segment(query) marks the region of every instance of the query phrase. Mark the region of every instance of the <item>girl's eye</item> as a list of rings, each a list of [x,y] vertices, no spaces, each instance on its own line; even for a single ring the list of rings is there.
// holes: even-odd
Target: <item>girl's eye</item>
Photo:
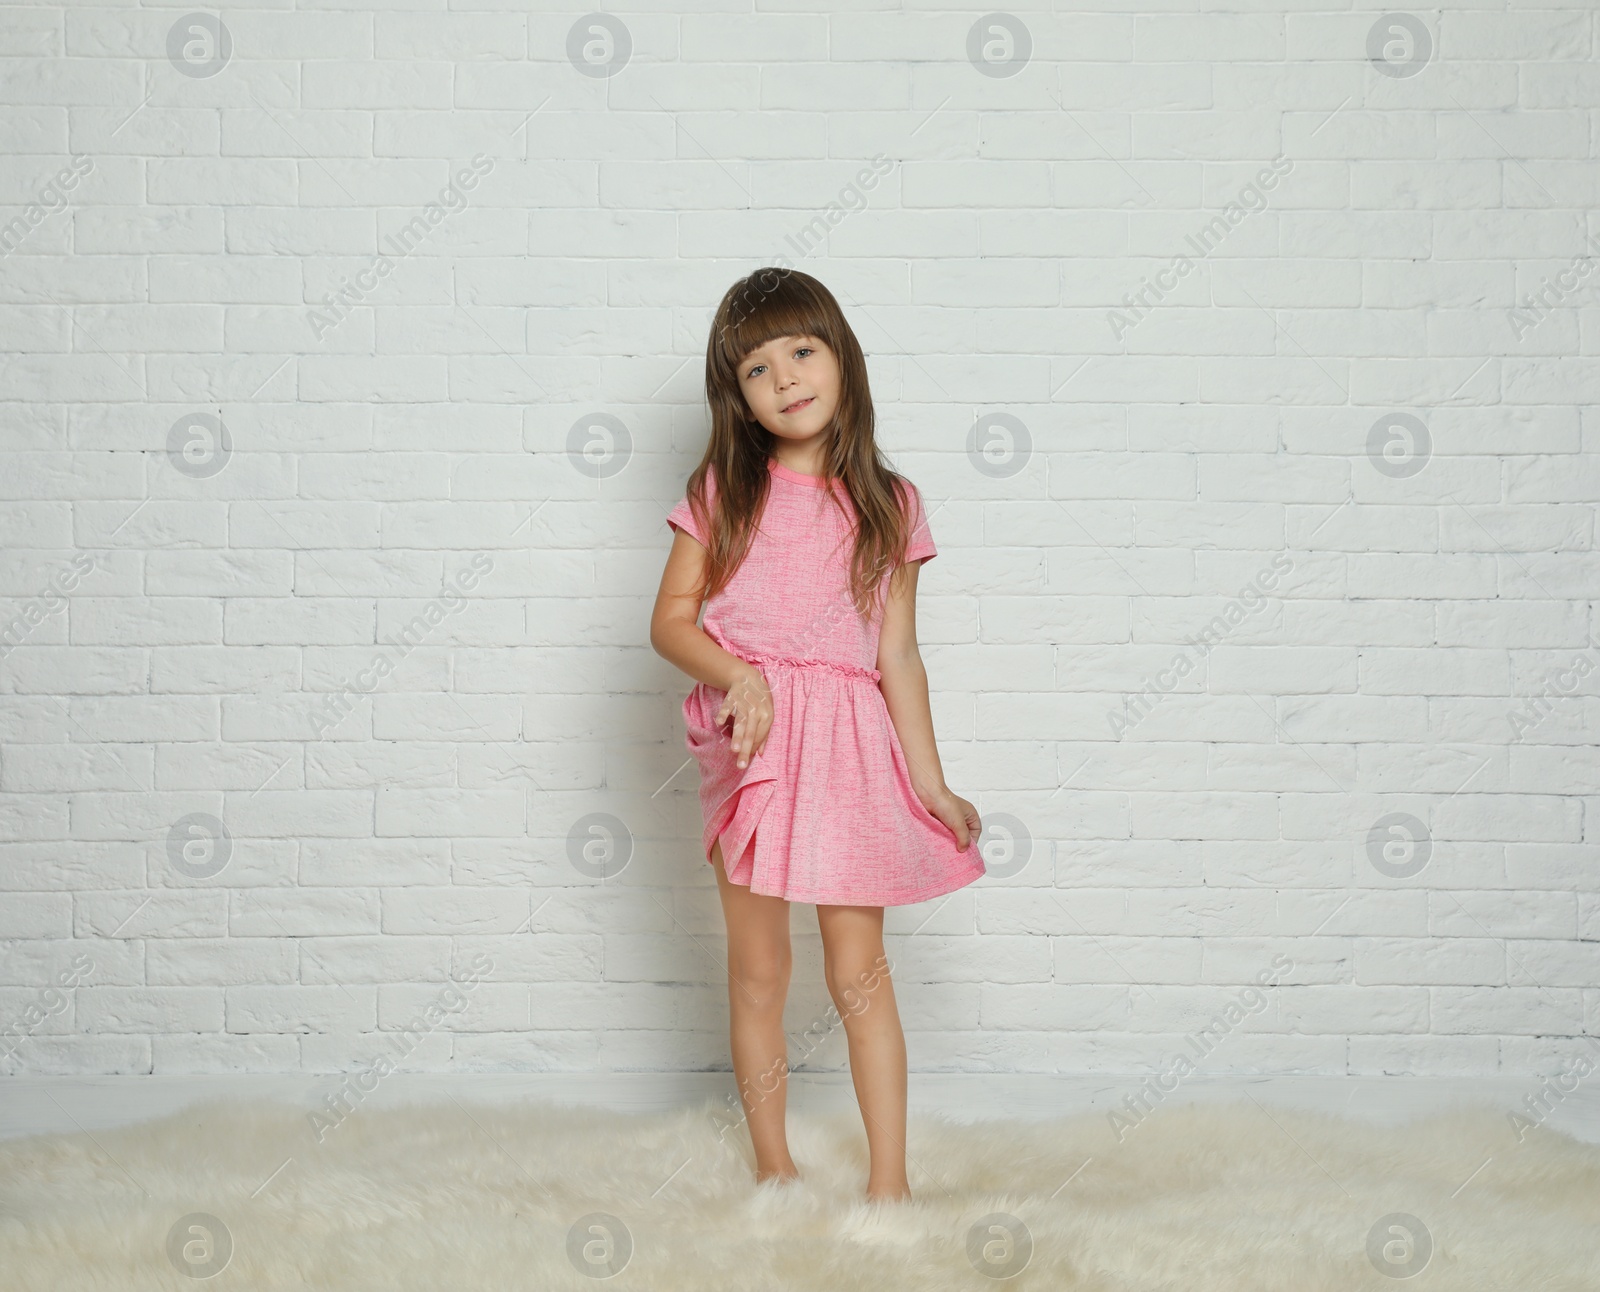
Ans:
[[[765,367],[765,365],[757,365],[747,373],[746,380],[757,376]],[[814,353],[814,347],[802,346],[795,351],[795,355]]]

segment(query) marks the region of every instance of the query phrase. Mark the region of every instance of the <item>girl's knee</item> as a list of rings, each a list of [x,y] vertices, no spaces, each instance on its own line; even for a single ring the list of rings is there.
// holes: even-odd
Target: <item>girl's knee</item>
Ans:
[[[886,958],[880,955],[871,960],[858,960],[849,964],[825,964],[825,978],[830,995],[841,1015],[848,1016],[862,1012],[869,1002],[889,981],[889,972]]]
[[[753,1008],[782,1010],[791,976],[791,960],[786,956],[760,956],[751,961],[730,961],[730,979],[735,997],[738,1001]]]

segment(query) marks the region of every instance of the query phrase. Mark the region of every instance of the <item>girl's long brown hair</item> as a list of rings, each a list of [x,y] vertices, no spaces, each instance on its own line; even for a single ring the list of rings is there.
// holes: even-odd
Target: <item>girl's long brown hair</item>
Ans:
[[[740,388],[739,367],[747,355],[774,338],[809,335],[821,339],[836,354],[841,372],[840,398],[826,448],[826,489],[837,506],[841,485],[853,505],[856,519],[849,585],[855,608],[863,617],[875,612],[887,576],[903,559],[910,528],[910,481],[891,470],[876,444],[874,412],[863,353],[834,296],[820,281],[795,269],[768,267],[736,281],[724,295],[712,323],[706,354],[706,390],[712,426],[704,457],[688,478],[686,493],[691,509],[710,541],[702,601],[722,590],[746,555],[770,486],[768,463],[776,437],[751,416]],[[717,488],[714,508],[706,505],[706,477],[713,467]]]

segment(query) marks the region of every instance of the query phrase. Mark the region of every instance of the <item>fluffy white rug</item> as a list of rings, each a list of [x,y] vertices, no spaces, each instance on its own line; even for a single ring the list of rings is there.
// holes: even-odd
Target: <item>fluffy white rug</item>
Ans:
[[[612,1287],[651,1290],[1045,1289],[1114,1292],[1321,1292],[1408,1287],[1442,1290],[1593,1292],[1600,1287],[1600,1149],[1538,1127],[1519,1142],[1503,1111],[1459,1110],[1393,1129],[1247,1101],[1226,1105],[1161,1105],[1119,1142],[1102,1113],[1054,1121],[956,1123],[913,1115],[908,1145],[913,1201],[865,1204],[865,1139],[855,1114],[790,1115],[790,1143],[803,1177],[796,1183],[753,1185],[747,1134],[710,1104],[672,1114],[623,1116],[586,1108],[460,1103],[356,1109],[317,1140],[304,1107],[208,1104],[140,1127],[0,1142],[0,1281],[9,1292],[188,1287],[227,1257],[212,1286],[257,1289],[592,1289],[619,1265]],[[1413,1283],[1399,1276],[1426,1260]]]

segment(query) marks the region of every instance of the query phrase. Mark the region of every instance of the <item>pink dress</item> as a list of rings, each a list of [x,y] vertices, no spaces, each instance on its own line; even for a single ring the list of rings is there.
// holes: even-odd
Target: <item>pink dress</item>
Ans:
[[[687,747],[699,764],[705,859],[720,836],[728,878],[759,893],[812,904],[887,906],[919,903],[965,886],[986,872],[975,836],[962,851],[952,831],[924,807],[914,794],[906,759],[878,684],[876,665],[882,611],[866,624],[856,612],[848,595],[849,525],[821,479],[800,474],[770,459],[770,493],[749,551],[727,586],[704,605],[703,629],[720,646],[759,668],[772,694],[774,717],[765,745],[741,770],[732,753],[732,716],[715,725],[726,691],[698,682],[683,702]],[[925,560],[936,554],[920,498],[913,490],[915,513],[906,559]],[[707,546],[685,496],[666,519]],[[836,486],[840,503],[854,515],[847,493]],[[708,480],[708,503],[715,500],[715,478]]]

